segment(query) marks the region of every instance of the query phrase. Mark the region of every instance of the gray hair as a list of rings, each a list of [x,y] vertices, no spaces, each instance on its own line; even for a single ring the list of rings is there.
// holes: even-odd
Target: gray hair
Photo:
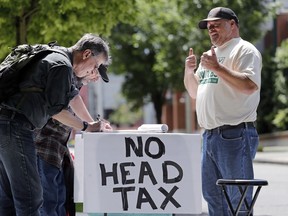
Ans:
[[[108,43],[103,40],[100,36],[90,33],[86,33],[81,37],[73,47],[72,45],[72,49],[78,51],[83,51],[87,49],[90,49],[95,56],[99,55],[100,54],[104,54],[107,60],[107,64],[109,64],[111,60],[111,58],[109,54],[109,47]]]

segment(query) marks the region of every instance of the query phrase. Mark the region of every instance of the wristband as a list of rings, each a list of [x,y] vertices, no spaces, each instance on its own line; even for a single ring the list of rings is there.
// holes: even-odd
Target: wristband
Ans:
[[[88,127],[88,123],[89,122],[83,121],[83,127],[81,131],[85,131]]]

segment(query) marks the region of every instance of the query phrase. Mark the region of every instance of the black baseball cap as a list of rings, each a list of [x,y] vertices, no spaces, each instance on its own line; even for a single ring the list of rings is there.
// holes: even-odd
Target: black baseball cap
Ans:
[[[99,73],[100,74],[102,79],[103,79],[104,82],[109,82],[109,79],[107,73],[107,66],[106,66],[102,64],[101,64],[98,69]]]
[[[207,29],[207,21],[212,21],[222,19],[232,20],[231,19],[235,20],[236,23],[239,24],[239,20],[234,11],[229,8],[221,7],[217,7],[212,9],[211,9],[209,13],[208,14],[207,18],[202,20],[198,23],[199,28],[202,29]]]

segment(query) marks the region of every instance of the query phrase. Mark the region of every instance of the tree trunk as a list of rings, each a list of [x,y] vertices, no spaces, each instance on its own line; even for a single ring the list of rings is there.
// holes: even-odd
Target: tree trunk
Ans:
[[[164,99],[165,101],[163,94],[160,93],[162,92],[157,92],[156,94],[152,95],[152,100],[154,108],[156,114],[156,118],[157,124],[161,124],[162,122],[162,108],[164,104]]]
[[[27,25],[25,19],[26,18],[20,17],[16,17],[16,45],[27,43]]]
[[[27,43],[28,43],[27,38],[27,34],[28,30],[29,22],[30,21],[32,16],[38,11],[38,1],[40,0],[31,0],[29,9],[27,9],[27,11],[24,10],[21,15],[15,17],[16,33],[16,45]]]

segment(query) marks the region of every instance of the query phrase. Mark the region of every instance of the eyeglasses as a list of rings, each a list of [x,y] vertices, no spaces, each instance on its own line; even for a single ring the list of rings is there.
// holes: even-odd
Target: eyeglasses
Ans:
[[[232,20],[221,19],[223,20],[215,21],[217,22],[213,22],[209,21],[212,23],[207,23],[207,29],[209,30],[216,29],[221,27],[221,25],[225,24],[230,21]]]
[[[97,60],[98,60],[97,57],[97,56],[103,56],[101,54],[99,55],[99,53],[96,55],[91,49],[91,58],[92,56],[95,57],[96,65],[95,63],[95,67],[92,72],[93,74],[95,70],[97,76],[98,74],[100,77],[99,67],[100,69],[101,65],[104,66],[101,64],[99,64]]]
[[[212,24],[208,24],[207,27],[208,31],[209,30],[213,29],[218,28],[221,26],[221,23],[214,23]]]
[[[100,76],[99,70],[99,66],[94,66],[96,67],[92,70],[92,74],[94,74],[98,76],[99,74]]]
[[[95,70],[96,74],[98,73],[99,75],[99,71],[98,70],[101,64],[98,63],[96,55],[92,52],[90,53],[92,53],[91,56],[91,57],[95,57],[95,63],[96,61],[95,66],[92,72],[93,74]]]

